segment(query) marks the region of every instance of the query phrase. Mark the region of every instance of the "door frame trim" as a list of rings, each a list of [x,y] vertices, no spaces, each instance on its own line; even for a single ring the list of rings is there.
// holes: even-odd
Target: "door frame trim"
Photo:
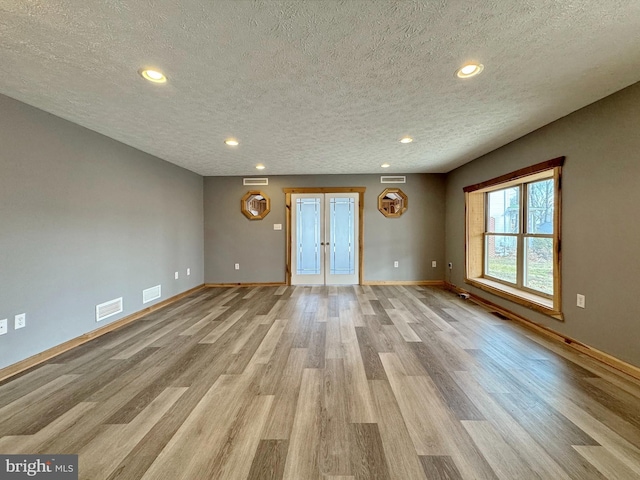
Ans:
[[[291,242],[291,194],[336,193],[359,193],[359,217],[358,221],[359,225],[359,243],[358,254],[359,260],[358,277],[358,284],[363,285],[364,269],[363,263],[364,255],[364,194],[367,187],[300,187],[298,188],[282,188],[285,195],[286,219],[286,261],[285,280],[287,285],[291,285],[291,257],[292,253]]]

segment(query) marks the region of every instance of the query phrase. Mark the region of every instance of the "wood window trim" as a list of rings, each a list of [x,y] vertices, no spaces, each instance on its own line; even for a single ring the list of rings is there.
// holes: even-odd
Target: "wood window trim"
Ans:
[[[466,278],[464,282],[487,292],[499,296],[556,319],[563,321],[564,317],[562,312],[556,310],[553,306],[553,300],[522,290],[485,278],[480,277],[478,278]]]
[[[242,197],[241,202],[241,212],[250,220],[261,220],[267,216],[270,211],[270,199],[264,192],[257,190],[250,190]],[[254,214],[248,209],[247,203],[251,198],[258,195],[262,196],[265,201],[265,207],[263,211],[258,214]]]
[[[561,171],[565,157],[560,157],[528,167],[476,184],[464,187],[465,201],[465,283],[542,313],[558,320],[563,320],[561,300]],[[515,184],[528,183],[541,179],[554,178],[554,245],[553,249],[554,263],[554,293],[551,299],[528,290],[524,290],[484,277],[484,272],[485,196],[485,192],[506,188]]]
[[[565,157],[562,156],[528,167],[523,168],[507,174],[479,183],[464,187],[463,190],[465,193],[480,190],[491,187],[496,187],[499,185],[509,186],[508,182],[521,183],[517,181],[526,177],[533,176],[560,166],[561,168],[564,163]]]
[[[386,188],[378,197],[378,209],[385,217],[390,218],[397,218],[403,215],[406,211],[408,207],[408,198],[406,194],[399,188]],[[390,208],[385,207],[385,198],[389,193],[394,193],[400,196],[402,200],[400,204],[401,208],[397,211],[392,212]]]

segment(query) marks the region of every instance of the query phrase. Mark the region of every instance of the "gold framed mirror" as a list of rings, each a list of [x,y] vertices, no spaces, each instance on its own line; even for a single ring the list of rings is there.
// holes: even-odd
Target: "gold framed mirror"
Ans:
[[[408,204],[408,198],[404,192],[397,188],[387,188],[378,196],[378,210],[386,217],[399,217],[407,210]]]
[[[270,211],[270,200],[262,191],[249,191],[241,198],[241,212],[250,220],[262,220]]]

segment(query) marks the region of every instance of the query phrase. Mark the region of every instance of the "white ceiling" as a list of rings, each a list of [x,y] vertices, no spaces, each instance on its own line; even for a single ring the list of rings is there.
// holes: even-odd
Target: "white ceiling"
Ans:
[[[446,172],[556,119],[640,80],[640,0],[619,0],[339,1],[195,0],[167,1],[137,0],[0,0],[0,92],[203,175],[272,175],[281,174]],[[143,66],[159,67],[170,79],[166,85],[151,85],[136,73]],[[486,66],[481,76],[461,81],[454,76],[455,69],[472,60]],[[233,148],[223,144],[226,137],[238,137],[241,146]],[[397,140],[408,133],[416,142],[402,145]],[[268,168],[260,173],[253,166],[263,162]],[[392,165],[385,171],[379,167],[385,161]]]

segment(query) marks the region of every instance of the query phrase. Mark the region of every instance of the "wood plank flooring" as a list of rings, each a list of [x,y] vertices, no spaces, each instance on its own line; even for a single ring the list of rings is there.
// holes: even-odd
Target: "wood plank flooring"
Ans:
[[[640,479],[640,384],[604,365],[494,315],[439,288],[407,286],[292,287],[212,288],[200,291],[123,328],[81,346],[0,385],[0,454],[79,453],[80,478],[88,480],[199,480],[216,479],[286,480],[566,479]]]

